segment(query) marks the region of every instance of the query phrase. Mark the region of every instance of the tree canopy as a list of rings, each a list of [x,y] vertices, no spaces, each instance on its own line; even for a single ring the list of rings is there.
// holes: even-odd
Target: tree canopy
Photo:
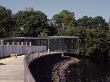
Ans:
[[[20,11],[17,13],[15,15],[16,22],[18,30],[18,34],[25,36],[35,36],[33,37],[37,36],[36,37],[40,35],[42,35],[42,33],[43,31],[43,34],[47,35],[48,35],[48,28],[47,21],[47,17],[43,12],[39,11],[29,10],[31,11],[26,10],[24,11]]]
[[[83,27],[94,29],[97,28],[108,29],[108,25],[106,21],[105,22],[105,18],[104,20],[101,16],[97,16],[93,18],[92,17],[84,16],[83,17],[78,19],[77,21],[77,25]]]
[[[11,36],[14,34],[14,31],[16,27],[15,28],[16,25],[15,21],[13,17],[12,12],[10,9],[6,9],[5,7],[0,6],[0,37]]]
[[[83,18],[75,19],[75,13],[67,10],[63,10],[57,14],[56,14],[50,19],[48,19],[46,14],[40,11],[37,11],[32,8],[28,8],[25,10],[21,11],[21,10],[19,11],[15,14],[13,14],[11,10],[4,7],[0,6],[0,37],[18,36],[24,36],[39,37],[43,37],[53,35],[59,35],[74,36],[79,36],[80,38],[80,51],[86,55],[87,56],[99,57],[108,56],[106,55],[110,54],[110,21],[109,23],[105,21],[105,19],[101,16],[91,17],[85,16],[81,17]]]
[[[56,27],[58,34],[59,35],[63,35],[67,34],[66,31],[70,28],[68,27],[73,27],[75,25],[75,21],[74,12],[71,12],[67,10],[62,10],[59,14],[55,14],[52,19],[51,19],[53,23]]]

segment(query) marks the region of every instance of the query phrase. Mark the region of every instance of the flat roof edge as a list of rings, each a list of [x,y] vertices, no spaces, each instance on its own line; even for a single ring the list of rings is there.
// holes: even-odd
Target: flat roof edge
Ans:
[[[59,38],[79,38],[79,36],[49,36],[47,37],[10,37],[0,38],[1,40],[12,39],[50,39],[53,38],[51,39],[56,38],[54,39]]]

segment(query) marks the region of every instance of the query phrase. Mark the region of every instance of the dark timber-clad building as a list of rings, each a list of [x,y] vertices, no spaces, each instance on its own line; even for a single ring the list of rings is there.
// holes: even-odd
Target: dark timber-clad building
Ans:
[[[77,54],[79,53],[79,37],[77,36],[51,36],[42,38],[34,37],[14,37],[0,38],[0,57],[6,56],[10,56],[10,54],[25,54],[27,52],[42,51],[56,51],[69,52]]]

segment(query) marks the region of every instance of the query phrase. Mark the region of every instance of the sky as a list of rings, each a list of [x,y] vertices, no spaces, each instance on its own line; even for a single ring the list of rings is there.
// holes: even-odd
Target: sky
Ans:
[[[76,19],[80,18],[86,15],[89,16],[93,17],[97,16],[101,16],[107,20],[110,18],[110,0],[0,0],[0,5],[5,7],[11,9],[14,14],[18,12],[20,10],[25,10],[26,7],[31,7],[35,9],[33,10],[39,10],[45,13],[48,17],[48,18],[52,18],[52,16],[59,13],[60,12],[65,9],[66,10],[68,10],[75,13],[75,15]]]

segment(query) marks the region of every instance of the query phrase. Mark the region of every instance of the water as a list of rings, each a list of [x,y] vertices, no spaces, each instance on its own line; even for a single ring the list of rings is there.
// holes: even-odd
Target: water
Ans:
[[[98,60],[93,62],[93,60],[87,59],[84,58],[83,60],[82,58],[80,63],[76,65],[72,65],[68,67],[68,68],[65,72],[65,79],[66,77],[65,82],[110,82],[110,58],[107,60],[100,61]]]

